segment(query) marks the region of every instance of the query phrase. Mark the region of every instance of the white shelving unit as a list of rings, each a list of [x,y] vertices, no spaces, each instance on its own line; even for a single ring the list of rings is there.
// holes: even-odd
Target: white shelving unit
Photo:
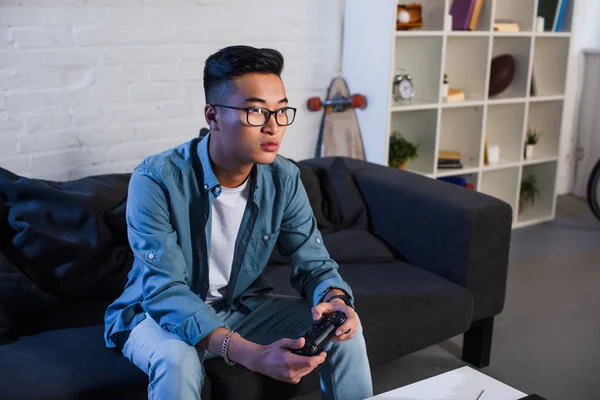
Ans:
[[[479,191],[506,201],[514,208],[513,227],[521,227],[553,219],[555,214],[557,169],[564,104],[573,4],[575,0],[570,0],[562,32],[534,32],[538,0],[485,0],[476,31],[454,31],[445,28],[444,22],[453,0],[422,0],[424,26],[418,30],[396,31],[396,5],[412,2],[393,0],[346,0],[343,54],[343,73],[353,93],[366,94],[369,104],[366,109],[357,113],[368,161],[387,165],[390,134],[396,130],[409,140],[419,143],[419,157],[405,166],[407,170],[434,178],[462,176]],[[509,87],[497,96],[488,97],[491,60],[501,54],[511,54],[516,62],[515,76]],[[415,88],[415,98],[409,102],[395,102],[392,97],[392,82],[396,72],[403,69],[412,75]],[[534,205],[519,209],[519,193],[522,179],[531,174],[536,177],[540,194]],[[437,168],[437,154],[442,148],[461,151],[463,168],[455,170],[441,170]],[[460,88],[466,95],[465,102],[447,103],[441,97],[444,72],[448,74],[451,87]],[[542,133],[533,158],[526,160],[524,156],[525,139],[528,126]],[[493,32],[494,19],[512,19],[520,25],[520,33]],[[485,142],[501,147],[501,159],[498,164],[484,165]],[[535,85],[535,95],[531,94],[532,80]]]

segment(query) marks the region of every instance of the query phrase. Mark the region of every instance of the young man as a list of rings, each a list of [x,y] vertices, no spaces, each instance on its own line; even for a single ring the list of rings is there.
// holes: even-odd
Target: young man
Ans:
[[[318,366],[323,398],[344,400],[363,399],[372,395],[371,377],[361,325],[354,309],[351,289],[339,274],[337,264],[329,258],[296,166],[277,154],[286,127],[294,121],[295,109],[288,106],[285,89],[280,77],[284,57],[275,50],[233,45],[208,57],[204,70],[205,118],[211,129],[208,135],[146,159],[132,172],[127,207],[128,236],[135,258],[124,293],[106,310],[105,342],[108,347],[118,347],[129,360],[149,375],[148,397],[155,399],[199,399],[204,379],[203,360],[212,357],[222,357],[230,364],[239,363],[251,370],[285,382],[296,383]],[[313,357],[299,356],[291,352],[304,346],[304,338],[292,339],[323,315],[337,310],[345,312],[347,319],[325,352]],[[275,245],[291,265],[291,283],[302,297],[276,296],[260,276]]]

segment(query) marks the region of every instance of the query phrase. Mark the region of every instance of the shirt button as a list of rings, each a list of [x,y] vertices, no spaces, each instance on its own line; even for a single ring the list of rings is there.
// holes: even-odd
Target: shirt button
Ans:
[[[217,194],[219,194],[221,190],[220,187],[216,187],[215,190],[215,194],[219,195]]]
[[[264,242],[265,241],[269,239],[269,236],[268,235],[264,235],[263,238]]]
[[[205,191],[206,189],[207,191],[209,187],[206,183],[204,186]]]
[[[319,245],[321,242],[320,238],[317,238],[316,241]]]
[[[154,259],[155,255],[153,253],[149,253],[148,256],[149,259]]]

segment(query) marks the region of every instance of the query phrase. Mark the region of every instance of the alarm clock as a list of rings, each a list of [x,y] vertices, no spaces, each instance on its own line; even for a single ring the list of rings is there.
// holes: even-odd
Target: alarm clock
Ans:
[[[414,97],[415,91],[412,76],[404,71],[401,71],[395,75],[393,83],[393,98],[395,101],[410,100]]]

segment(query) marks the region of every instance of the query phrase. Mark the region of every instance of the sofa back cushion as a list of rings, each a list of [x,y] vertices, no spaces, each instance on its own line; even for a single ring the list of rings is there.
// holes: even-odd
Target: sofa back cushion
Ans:
[[[293,161],[300,169],[301,179],[305,188],[319,228],[323,236],[324,243],[332,259],[340,263],[355,263],[393,261],[395,257],[386,245],[368,231],[369,220],[367,207],[350,171],[342,158],[336,158],[326,167],[308,165],[303,162],[297,163]],[[287,261],[275,250],[271,259],[272,263],[281,264]]]
[[[0,195],[4,203],[4,215],[0,221],[1,240],[0,250],[8,261],[15,267],[38,289],[60,300],[95,300],[115,298],[122,290],[133,259],[127,240],[125,216],[125,206],[129,178],[127,174],[90,177],[62,183],[21,177],[0,168]]]

